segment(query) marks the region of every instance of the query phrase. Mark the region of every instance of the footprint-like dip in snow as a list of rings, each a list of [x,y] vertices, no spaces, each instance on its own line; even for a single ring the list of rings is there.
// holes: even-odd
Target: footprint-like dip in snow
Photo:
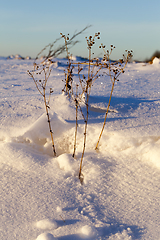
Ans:
[[[36,227],[40,229],[47,230],[52,230],[58,228],[57,222],[53,220],[48,219],[45,219],[41,220],[37,222],[36,223]]]
[[[37,240],[56,240],[56,238],[50,233],[43,233],[39,235],[36,239]]]

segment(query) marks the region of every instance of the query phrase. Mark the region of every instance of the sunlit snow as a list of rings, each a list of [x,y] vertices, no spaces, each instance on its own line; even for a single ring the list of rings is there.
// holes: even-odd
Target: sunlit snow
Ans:
[[[33,69],[33,60],[10,59],[0,58],[0,163],[1,173],[0,204],[1,208],[0,215],[0,240],[50,240],[55,239],[59,240],[102,239],[116,240],[147,239],[160,240],[160,103],[160,59],[154,59],[153,64],[139,63],[129,63],[124,73],[116,84],[111,102],[111,106],[105,129],[100,142],[99,151],[94,151],[102,126],[111,88],[110,78],[105,76],[97,79],[93,86],[89,102],[89,119],[87,135],[87,142],[82,171],[84,178],[84,185],[79,184],[78,173],[83,145],[84,121],[79,114],[76,153],[75,160],[72,156],[74,143],[75,125],[75,106],[62,92],[64,75],[65,59],[58,59],[54,65],[48,84],[52,87],[54,92],[51,97],[50,108],[51,123],[56,147],[57,157],[53,157],[52,146],[43,100],[36,88],[31,78],[27,75],[27,70]]]

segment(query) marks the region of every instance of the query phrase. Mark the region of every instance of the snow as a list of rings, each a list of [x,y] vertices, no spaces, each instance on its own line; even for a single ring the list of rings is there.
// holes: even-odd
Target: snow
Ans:
[[[56,238],[54,238],[54,236],[52,234],[48,233],[43,233],[39,235],[36,240],[56,240]]]
[[[159,58],[155,57],[153,60],[153,64],[156,65],[158,65],[158,67],[160,62]]]
[[[78,173],[83,145],[84,122],[79,113],[76,158],[72,157],[73,152],[75,128],[75,106],[62,92],[64,75],[65,59],[56,59],[57,64],[53,64],[53,68],[48,85],[54,89],[50,102],[50,115],[57,156],[53,157],[51,140],[42,96],[38,92],[32,80],[27,74],[27,70],[31,70],[33,66],[33,60],[8,59],[0,58],[0,162],[1,176],[0,203],[1,207],[0,216],[0,239],[21,240],[50,240],[55,239],[59,240],[102,239],[117,240],[146,239],[159,240],[160,232],[159,224],[160,220],[160,108],[160,60],[155,58],[153,64],[139,63],[129,63],[124,74],[120,78],[115,87],[106,126],[99,146],[99,150],[95,151],[95,148],[103,122],[111,88],[110,78],[104,76],[97,79],[93,86],[89,102],[89,119],[86,148],[82,171],[84,178],[84,185],[79,184]]]
[[[95,239],[96,237],[96,232],[94,228],[92,227],[94,226],[90,226],[86,225],[84,226],[80,229],[80,233],[81,237],[87,239],[87,238],[91,239]]]
[[[64,153],[66,154],[61,154],[58,158],[57,156],[57,161],[59,165],[60,169],[64,170],[66,172],[73,174],[75,172],[76,174],[76,172],[78,173],[77,162],[73,157],[68,154]],[[75,171],[76,169],[77,171]]]
[[[41,220],[36,223],[36,227],[44,230],[49,229],[56,229],[58,227],[56,221],[48,219],[45,219]]]

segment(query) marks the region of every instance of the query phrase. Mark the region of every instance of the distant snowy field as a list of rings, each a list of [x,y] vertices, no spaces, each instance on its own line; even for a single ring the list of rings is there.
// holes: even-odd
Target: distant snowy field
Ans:
[[[71,240],[90,239],[129,240],[133,239],[154,240],[160,240],[160,61],[156,58],[152,65],[141,63],[129,63],[124,74],[120,76],[120,81],[116,83],[111,102],[111,111],[108,116],[107,123],[100,143],[99,152],[94,150],[102,126],[111,88],[110,78],[98,78],[92,89],[89,103],[90,109],[86,151],[83,164],[84,185],[81,185],[77,176],[83,144],[83,119],[79,120],[76,160],[72,158],[75,126],[75,109],[61,92],[63,86],[64,70],[65,59],[58,59],[53,69],[49,82],[54,91],[51,100],[51,122],[58,156],[53,158],[46,116],[42,97],[38,92],[31,78],[27,75],[27,71],[32,69],[33,60],[21,60],[0,58],[0,165],[1,171],[0,206],[0,240]]]

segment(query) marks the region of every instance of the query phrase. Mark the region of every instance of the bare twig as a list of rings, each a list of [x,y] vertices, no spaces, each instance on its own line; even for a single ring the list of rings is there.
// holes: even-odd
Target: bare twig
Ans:
[[[73,155],[71,156],[75,157],[76,147],[77,132],[78,126],[78,84],[76,87],[76,95],[75,99],[76,113],[76,124],[75,133],[74,148]]]
[[[86,145],[87,128],[88,124],[89,108],[89,98],[91,90],[93,78],[93,71],[91,70],[92,54],[92,47],[95,43],[95,38],[99,38],[100,33],[99,32],[95,34],[94,37],[90,36],[89,37],[88,39],[86,38],[88,50],[89,59],[88,68],[88,77],[86,81],[86,89],[85,87],[86,101],[85,103],[86,107],[86,113],[85,124],[84,133],[83,148],[81,158],[79,172],[79,177],[81,184],[83,184],[83,180],[84,178],[82,172],[82,165],[85,151]],[[94,69],[94,64],[93,67]]]
[[[111,45],[111,49],[109,53],[108,49],[106,53],[105,51],[104,60],[106,60],[108,63],[109,75],[111,80],[112,86],[110,94],[110,96],[107,108],[105,115],[105,117],[101,131],[96,145],[95,150],[97,150],[99,145],[100,140],[105,127],[106,121],[108,114],[110,106],[112,96],[116,80],[117,81],[119,81],[118,77],[119,77],[121,73],[124,73],[124,70],[127,64],[132,57],[132,51],[127,51],[127,57],[124,56],[126,55],[123,55],[125,63],[123,66],[121,65],[123,62],[122,58],[119,62],[112,64],[111,65],[110,60],[109,58],[113,50],[113,45]],[[102,44],[103,50],[104,48]],[[118,64],[118,68],[117,66]],[[112,68],[113,66],[113,70]]]
[[[29,76],[32,77],[33,80],[35,84],[37,89],[39,92],[43,97],[44,102],[45,106],[46,114],[47,114],[47,118],[50,134],[52,143],[52,147],[54,156],[56,156],[55,143],[54,145],[53,135],[53,131],[52,131],[50,119],[49,114],[49,110],[50,106],[49,108],[50,95],[49,94],[49,99],[47,103],[46,94],[46,87],[48,79],[50,75],[50,72],[52,71],[49,71],[49,74],[47,69],[47,73],[45,68],[42,70],[44,70],[44,74],[45,78],[42,82],[42,80],[36,81],[38,80],[35,80],[34,74],[36,71],[37,70],[31,71],[33,72],[28,71]],[[51,95],[52,91],[50,88],[50,93]],[[48,72],[48,76],[47,74]]]

